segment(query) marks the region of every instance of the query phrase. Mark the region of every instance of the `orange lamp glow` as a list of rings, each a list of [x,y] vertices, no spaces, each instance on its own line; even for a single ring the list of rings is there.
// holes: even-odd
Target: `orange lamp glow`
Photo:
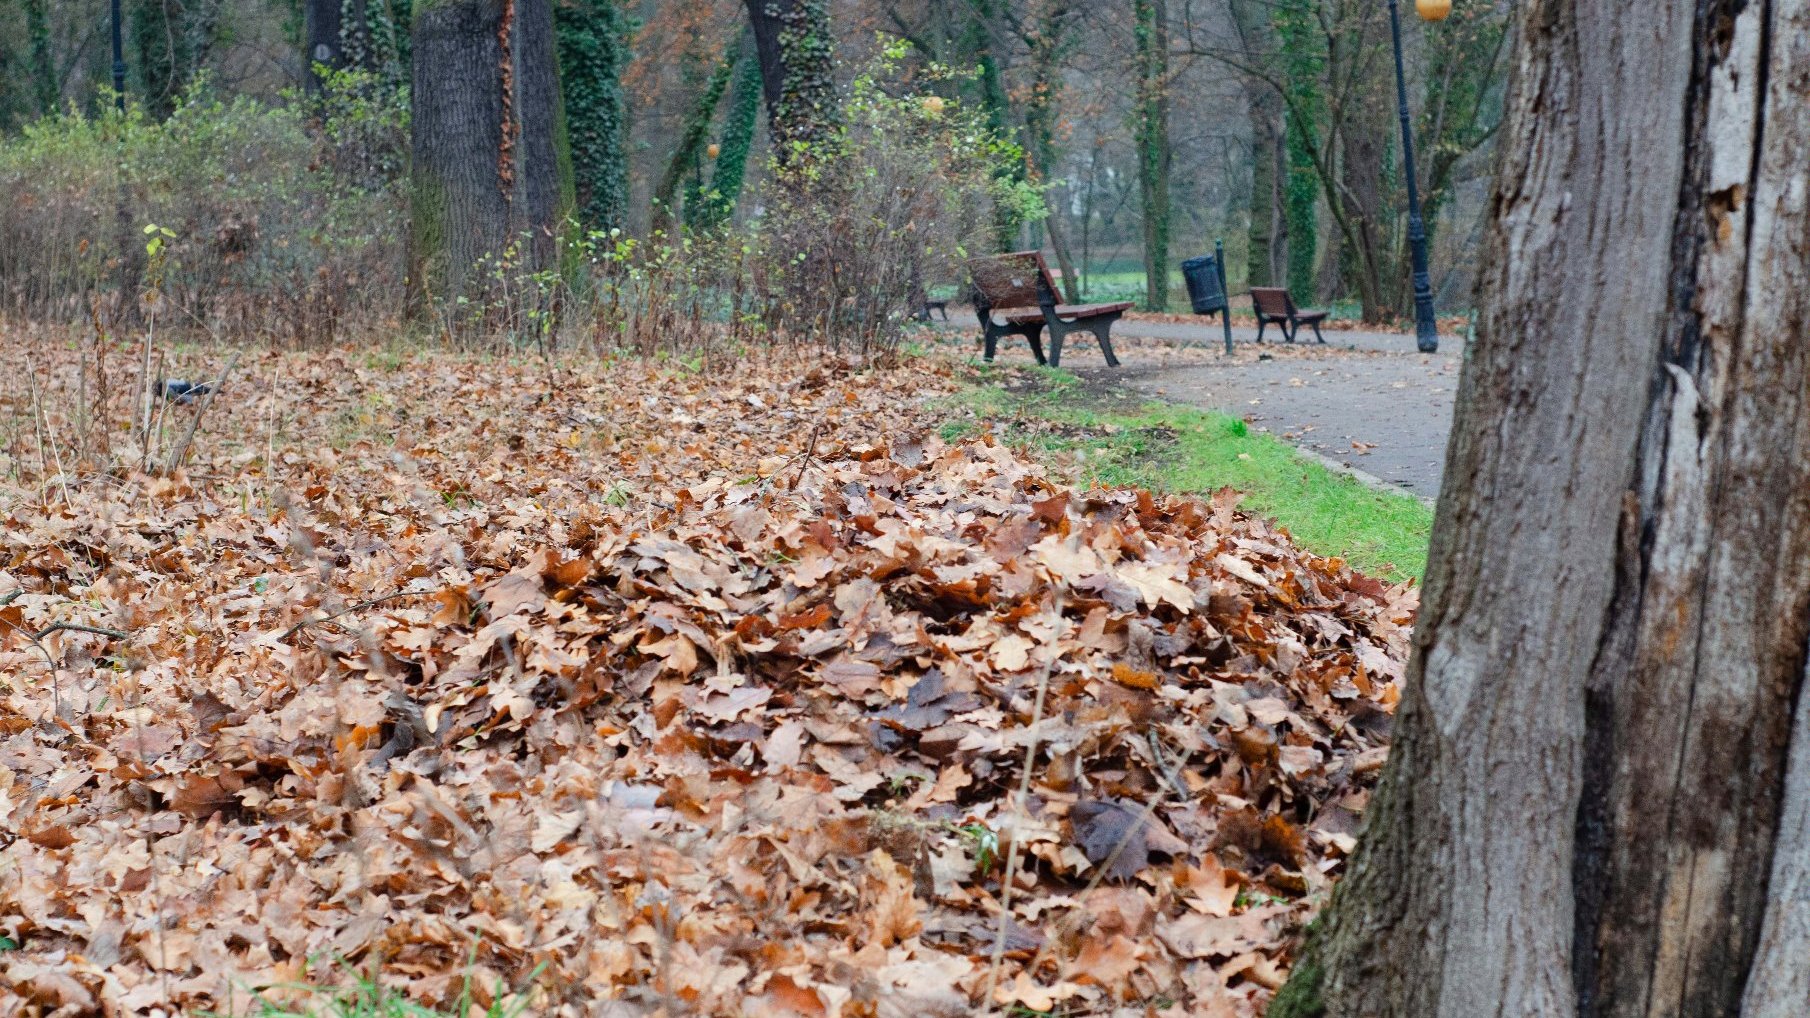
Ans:
[[[1452,0],[1415,0],[1416,11],[1422,19],[1431,22],[1442,21],[1448,17],[1452,9]]]

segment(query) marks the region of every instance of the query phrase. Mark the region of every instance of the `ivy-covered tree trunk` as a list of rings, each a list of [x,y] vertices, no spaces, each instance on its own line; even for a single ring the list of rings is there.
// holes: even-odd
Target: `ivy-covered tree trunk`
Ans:
[[[1005,137],[1012,133],[1010,104],[1005,88],[998,43],[1001,13],[998,0],[965,0],[963,27],[959,41],[961,63],[975,68],[975,73],[963,83],[965,98],[984,113],[986,127],[997,136]],[[1020,246],[1021,224],[1015,221],[1007,210],[996,208],[994,218],[994,244],[997,250],[1006,251]],[[1019,165],[1001,165],[994,170],[995,178],[1004,181],[1022,180],[1026,168]]]
[[[1283,137],[1286,160],[1283,199],[1287,251],[1285,284],[1298,301],[1309,302],[1317,299],[1320,175],[1314,159],[1326,115],[1323,77],[1325,58],[1316,9],[1306,0],[1280,0],[1271,10],[1272,23],[1280,44],[1278,51],[1286,112]]]
[[[1645,0],[1527,0],[1523,7],[1479,291],[1479,332],[1464,370],[1413,652],[1390,757],[1356,854],[1269,1018],[1311,1015],[1435,1018],[1664,1016],[1782,1018],[1810,1013],[1810,696],[1803,696],[1810,607],[1810,224],[1802,157],[1810,138],[1810,0],[1759,0],[1744,4],[1653,4]]]
[[[32,91],[39,115],[48,115],[56,111],[61,95],[61,85],[52,54],[52,43],[48,21],[47,0],[23,0],[27,38],[29,50]]]
[[[523,268],[532,271],[552,264],[562,216],[558,93],[549,0],[425,0],[414,9],[414,76],[412,125],[411,284],[416,307],[479,295],[484,286],[477,270],[484,259],[500,257],[512,241],[525,236]]]
[[[1146,308],[1162,312],[1168,308],[1170,297],[1169,257],[1171,222],[1169,115],[1169,41],[1166,0],[1134,0],[1135,31],[1138,72],[1138,97],[1135,128],[1142,202],[1143,258],[1146,280]]]
[[[168,116],[187,87],[196,66],[195,41],[185,5],[178,0],[132,0],[130,8],[131,45],[135,58],[135,70],[146,111],[158,120]]]
[[[586,227],[605,230],[625,225],[627,208],[626,128],[628,115],[620,78],[628,57],[627,31],[617,0],[560,0],[554,11],[561,82],[577,208]]]
[[[405,39],[409,7],[391,0],[303,0],[304,54],[308,64],[307,87],[316,91],[321,85],[320,77],[314,71],[318,64],[333,70],[356,68],[376,73],[385,83],[402,85],[407,58]]]
[[[754,35],[775,158],[783,171],[810,161],[814,151],[834,138],[839,122],[834,83],[834,56],[828,0],[745,0]]]
[[[701,215],[701,186],[688,189],[686,207],[680,208],[679,185],[689,175],[694,181],[699,178],[712,121],[731,80],[739,53],[732,47],[716,65],[684,125],[677,145],[653,193],[653,221],[656,229],[668,230],[680,223],[691,223]]]
[[[711,226],[727,221],[734,213],[744,186],[748,163],[755,139],[761,103],[761,73],[750,28],[738,48],[740,53],[736,74],[730,89],[729,106],[723,129],[718,157],[714,162],[708,208],[702,225]]]

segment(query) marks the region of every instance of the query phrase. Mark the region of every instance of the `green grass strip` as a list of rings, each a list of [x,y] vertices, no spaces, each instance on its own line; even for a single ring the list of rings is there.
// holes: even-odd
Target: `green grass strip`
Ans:
[[[1424,570],[1433,511],[1417,498],[1376,489],[1302,455],[1274,436],[1251,431],[1244,421],[1228,414],[1153,402],[1106,401],[1091,395],[1075,376],[1061,370],[1031,369],[1032,384],[1006,388],[997,370],[980,368],[980,382],[957,398],[956,417],[943,426],[944,438],[956,438],[988,421],[1002,438],[1043,459],[1071,468],[1078,483],[1143,487],[1153,491],[1206,493],[1228,486],[1243,494],[1242,508],[1276,520],[1302,546],[1320,555],[1342,557],[1360,570],[1385,579],[1420,578]]]

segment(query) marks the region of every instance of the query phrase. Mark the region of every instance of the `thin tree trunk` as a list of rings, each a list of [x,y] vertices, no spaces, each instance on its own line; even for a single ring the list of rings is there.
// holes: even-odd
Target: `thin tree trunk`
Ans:
[[[694,208],[679,209],[679,186],[685,175],[699,173],[712,121],[731,80],[740,51],[732,46],[717,63],[706,83],[703,91],[686,121],[674,151],[653,194],[653,225],[656,230],[671,231],[678,223],[692,221],[702,211]]]
[[[718,155],[712,171],[710,205],[705,225],[717,225],[728,220],[734,213],[743,188],[749,159],[754,143],[760,107],[761,91],[760,70],[755,56],[752,33],[749,29],[738,46],[739,60],[736,76],[730,87],[729,104]]]
[[[1168,70],[1169,43],[1166,0],[1135,0],[1138,82],[1137,140],[1143,219],[1143,259],[1146,278],[1146,305],[1150,310],[1166,311],[1170,296],[1169,252],[1171,223]]]
[[[1802,154],[1810,138],[1810,0],[1705,8],[1630,0],[1531,0],[1524,9],[1480,289],[1479,337],[1465,366],[1416,639],[1392,754],[1356,857],[1270,1016],[1783,1016],[1810,1012],[1803,958],[1809,955],[1810,724],[1802,698],[1810,600],[1810,344],[1810,212],[1802,188]]]
[[[1339,167],[1343,187],[1333,200],[1342,201],[1349,230],[1342,235],[1346,277],[1357,286],[1363,323],[1375,326],[1393,321],[1396,311],[1389,303],[1387,294],[1395,288],[1384,286],[1386,270],[1381,260],[1392,245],[1390,229],[1396,216],[1386,211],[1383,196],[1383,166],[1387,135],[1378,118],[1361,116],[1349,119],[1341,136],[1343,155]]]
[[[1055,138],[1057,112],[1061,106],[1063,87],[1061,62],[1067,51],[1073,8],[1066,0],[1049,0],[1039,9],[1036,30],[1027,41],[1030,54],[1031,86],[1024,104],[1026,151],[1030,179],[1041,184],[1050,184],[1057,160]],[[1061,284],[1068,303],[1079,303],[1081,299],[1079,282],[1068,242],[1061,196],[1046,191],[1045,228],[1061,272]]]

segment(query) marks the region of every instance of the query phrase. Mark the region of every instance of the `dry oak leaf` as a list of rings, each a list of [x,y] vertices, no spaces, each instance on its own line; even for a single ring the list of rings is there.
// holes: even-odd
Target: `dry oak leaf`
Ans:
[[[1071,999],[1083,993],[1084,989],[1080,984],[1068,981],[1060,981],[1050,986],[1039,985],[1029,974],[1021,970],[1011,982],[999,984],[994,990],[994,1003],[1009,1005],[1016,1004],[1034,1012],[1051,1012],[1059,1002]]]

